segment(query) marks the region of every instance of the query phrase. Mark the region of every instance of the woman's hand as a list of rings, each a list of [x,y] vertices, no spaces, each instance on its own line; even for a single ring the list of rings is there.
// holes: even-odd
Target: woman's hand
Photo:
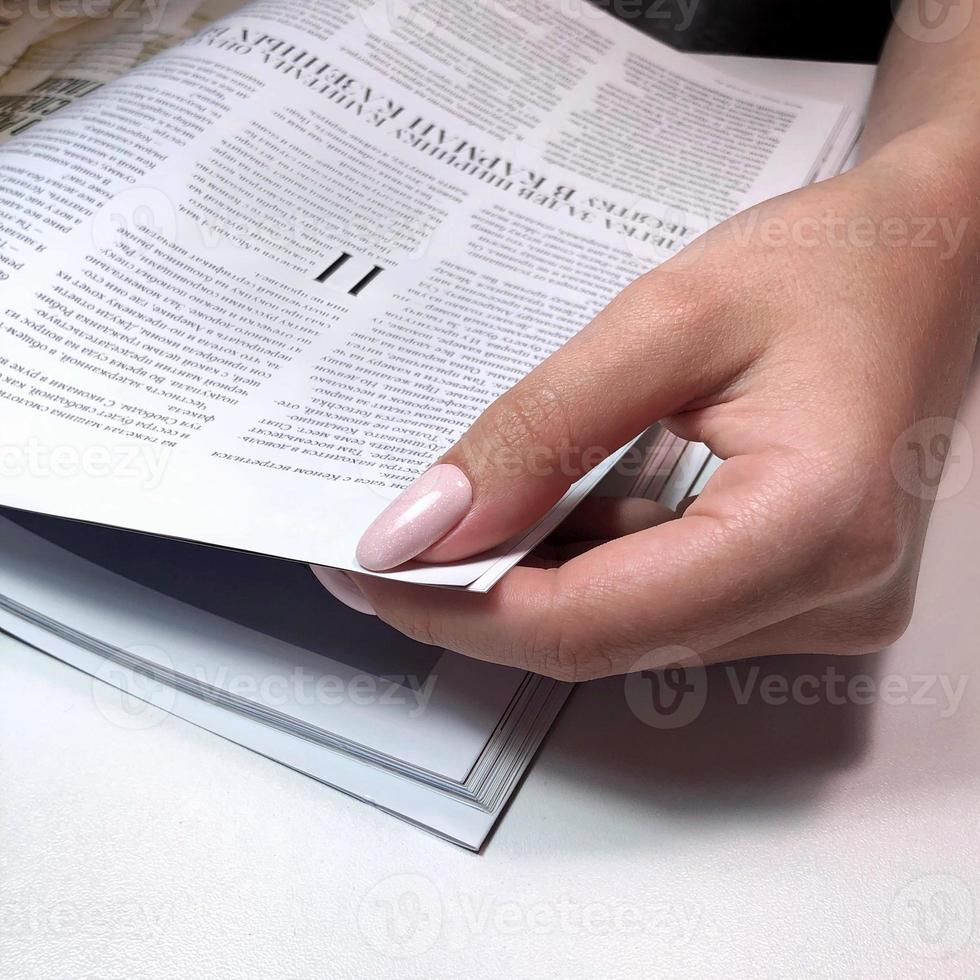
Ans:
[[[535,521],[586,469],[660,418],[682,438],[703,441],[725,461],[681,517],[645,500],[591,500],[571,518],[553,561],[515,568],[489,595],[464,594],[363,576],[352,578],[381,618],[411,637],[469,655],[575,680],[628,671],[653,650],[682,645],[706,662],[786,652],[856,653],[881,648],[901,634],[909,620],[931,493],[915,472],[922,460],[900,439],[911,426],[929,419],[940,439],[951,430],[975,346],[976,238],[972,185],[920,132],[896,140],[848,174],[765,203],[718,226],[670,261],[634,282],[578,335],[490,407],[441,461],[439,486],[409,516],[397,500],[361,545],[362,562],[378,566],[415,557],[444,562],[480,553]]]

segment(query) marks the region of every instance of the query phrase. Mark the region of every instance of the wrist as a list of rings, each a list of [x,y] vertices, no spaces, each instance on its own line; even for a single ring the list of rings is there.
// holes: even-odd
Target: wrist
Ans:
[[[960,114],[935,119],[900,134],[866,153],[863,143],[859,145],[859,163],[856,170],[875,182],[878,187],[899,195],[899,199],[910,201],[921,214],[925,211],[955,219],[966,218],[973,234],[980,237],[980,198],[976,189],[980,180],[980,112],[965,112]]]
[[[966,309],[963,319],[976,342],[980,321],[980,266],[975,259],[980,250],[980,197],[976,189],[980,181],[980,112],[935,120],[898,135],[861,160],[851,175],[862,184],[868,200],[874,200],[883,212],[906,222],[915,232],[909,236],[910,251],[923,273],[937,283],[956,289]]]

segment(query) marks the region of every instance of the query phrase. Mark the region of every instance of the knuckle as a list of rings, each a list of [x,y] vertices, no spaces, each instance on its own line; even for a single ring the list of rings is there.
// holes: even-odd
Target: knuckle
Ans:
[[[890,584],[898,580],[904,567],[907,547],[900,511],[891,485],[873,473],[863,479],[856,479],[853,472],[839,472],[819,496],[820,503],[810,508],[812,514],[826,513],[829,524],[819,519],[811,521],[811,532],[823,538],[822,560],[829,575],[828,585],[834,592],[886,590]]]
[[[671,272],[666,268],[652,270],[640,278],[623,294],[623,300],[635,306],[648,322],[660,323],[675,328],[681,328],[694,324],[710,324],[718,322],[731,312],[734,300],[725,278],[720,276],[692,276]]]
[[[894,510],[870,501],[857,509],[850,519],[840,528],[836,543],[838,562],[843,567],[844,577],[853,587],[883,587],[896,576],[901,567],[904,550],[904,543]]]
[[[482,450],[487,463],[495,467],[513,460],[527,461],[533,456],[549,456],[556,448],[571,444],[571,421],[566,399],[557,386],[530,381],[513,389],[493,407],[485,421]]]
[[[542,659],[543,672],[548,676],[557,680],[572,683],[576,683],[585,678],[581,662],[577,650],[569,644],[565,644],[546,650]]]
[[[546,631],[536,631],[532,644],[531,662],[535,665],[533,669],[554,679],[570,683],[577,683],[603,676],[612,671],[599,645],[591,635],[587,625],[573,618],[559,617],[555,626]]]
[[[831,584],[835,591],[849,591],[871,589],[885,585],[896,573],[900,565],[902,550],[901,542],[897,534],[893,535],[882,529],[845,528],[839,529],[828,543],[828,550],[832,556],[830,564],[831,572]]]
[[[574,683],[578,680],[579,668],[578,660],[579,652],[574,633],[570,633],[563,617],[556,617],[550,626],[539,625],[530,641],[528,660],[538,672],[556,680]]]

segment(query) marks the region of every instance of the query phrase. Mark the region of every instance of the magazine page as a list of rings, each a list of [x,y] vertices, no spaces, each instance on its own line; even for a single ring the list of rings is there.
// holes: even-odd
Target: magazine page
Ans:
[[[589,176],[618,191],[656,200],[680,210],[720,220],[761,200],[810,182],[816,163],[847,114],[839,104],[751,85],[707,62],[671,49],[582,0],[496,0],[492,3],[446,4],[437,0],[379,0],[334,35],[329,42],[358,78],[406,98],[414,96],[446,108],[456,119],[506,143],[521,144],[544,163]]]
[[[543,130],[490,134],[464,121],[452,92],[467,81],[445,64],[443,88],[416,92],[350,57],[346,46],[368,17],[318,4],[304,31],[305,6],[267,0],[218,23],[15,137],[0,150],[0,270],[4,343],[0,363],[0,395],[6,439],[1,504],[354,570],[354,548],[361,533],[393,496],[447,448],[488,403],[581,327],[630,280],[668,257],[724,213],[808,179],[840,119],[840,106],[732,91],[733,83],[645,40],[647,62],[663,54],[675,86],[701,86],[703,97],[747,104],[770,128],[699,129],[687,109],[675,105],[677,153],[693,152],[683,185],[673,155],[664,156],[660,200],[620,174],[613,188],[536,155],[529,144],[556,139]],[[417,566],[390,573],[417,582],[487,588],[550,527],[547,521],[493,555],[449,567]],[[554,66],[555,118],[594,117],[600,71],[565,79]],[[599,465],[549,517],[553,523],[604,475]],[[573,29],[574,19],[541,5],[542,29]],[[522,45],[526,33],[517,21],[498,46]],[[731,180],[712,161],[723,148]],[[700,180],[706,206],[693,211]],[[531,92],[544,83],[528,75]]]

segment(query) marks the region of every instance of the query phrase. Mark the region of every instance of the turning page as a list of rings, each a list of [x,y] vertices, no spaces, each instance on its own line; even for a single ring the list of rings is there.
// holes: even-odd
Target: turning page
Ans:
[[[451,445],[486,405],[572,335],[633,278],[667,258],[712,224],[742,207],[810,180],[847,117],[844,107],[751,89],[591,11],[568,15],[554,2],[497,8],[492,23],[453,28],[426,2],[393,21],[382,8],[260,0],[20,133],[0,148],[0,409],[5,438],[0,504],[357,571],[354,549],[361,533],[394,496]],[[577,484],[546,519],[492,554],[450,566],[411,565],[387,574],[415,582],[487,589],[597,483],[616,459],[613,455]]]

